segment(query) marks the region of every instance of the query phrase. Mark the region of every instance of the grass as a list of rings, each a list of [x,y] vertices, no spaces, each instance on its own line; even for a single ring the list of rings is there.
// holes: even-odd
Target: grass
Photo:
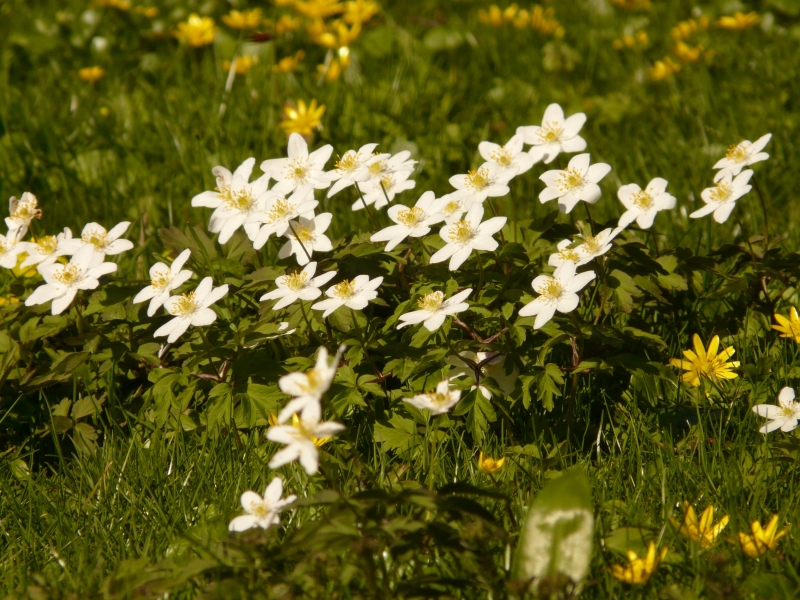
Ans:
[[[325,446],[323,478],[284,466],[285,487],[308,502],[283,516],[284,529],[230,537],[226,523],[240,511],[238,497],[246,489],[262,490],[274,474],[266,466],[276,447],[265,439],[263,420],[239,431],[169,428],[151,418],[134,388],[88,418],[100,435],[96,453],[78,452],[70,436],[51,433],[54,407],[66,396],[76,400],[98,383],[70,380],[71,392],[20,395],[11,383],[0,388],[0,420],[40,406],[44,412],[4,441],[0,481],[0,587],[8,597],[56,598],[205,597],[419,597],[424,593],[495,599],[507,595],[507,556],[516,546],[526,508],[546,483],[577,464],[590,475],[595,513],[595,551],[583,598],[793,598],[800,589],[800,539],[792,530],[775,551],[756,562],[724,540],[703,554],[668,522],[682,517],[681,501],[715,508],[732,518],[722,537],[731,537],[774,514],[793,527],[800,519],[797,469],[800,443],[794,434],[761,435],[751,405],[774,402],[780,387],[798,384],[797,346],[770,331],[769,305],[737,278],[749,259],[746,239],[766,226],[755,193],[743,199],[725,226],[685,217],[701,205],[699,191],[711,184],[711,167],[729,144],[773,132],[769,161],[756,166],[756,178],[766,197],[771,237],[780,239],[765,267],[787,287],[771,297],[783,315],[797,300],[794,275],[800,206],[795,203],[799,96],[796,44],[800,23],[776,1],[746,5],[768,16],[760,26],[740,32],[713,29],[696,37],[716,54],[662,81],[650,81],[647,68],[669,52],[671,27],[692,15],[695,4],[677,0],[658,2],[650,11],[628,12],[599,1],[552,3],[567,33],[562,41],[510,26],[499,29],[476,22],[477,2],[387,2],[353,47],[353,65],[342,80],[318,85],[313,66],[325,53],[297,37],[254,47],[262,62],[226,92],[221,60],[232,57],[238,38],[223,28],[215,46],[194,50],[152,33],[153,22],[129,13],[68,2],[0,3],[3,84],[0,88],[0,192],[10,196],[32,191],[44,207],[43,230],[129,220],[136,249],[120,261],[121,276],[138,278],[163,250],[158,228],[204,223],[189,199],[213,185],[211,167],[284,155],[286,138],[278,126],[284,102],[316,98],[328,107],[312,146],[333,143],[337,153],[374,141],[388,151],[413,150],[417,189],[402,196],[406,202],[424,190],[449,191],[448,177],[480,164],[476,147],[482,139],[504,142],[519,125],[537,123],[549,102],[587,113],[586,137],[593,160],[613,165],[592,216],[603,224],[619,216],[618,185],[664,176],[682,209],[659,215],[656,226],[662,251],[680,246],[713,260],[689,272],[690,288],[656,307],[641,300],[623,322],[666,341],[656,352],[642,343],[615,353],[619,362],[645,351],[649,366],[630,373],[608,361],[580,380],[566,376],[553,412],[497,398],[496,417],[481,441],[455,417],[432,429],[421,413],[405,413],[407,436],[395,445],[375,440],[377,424],[387,427],[400,394],[371,398],[376,415],[357,405],[343,437]],[[664,359],[679,356],[693,332],[722,335],[742,363],[740,377],[706,398],[676,384]],[[552,207],[539,204],[541,164],[515,182],[499,210],[522,225],[506,230],[527,243],[527,262],[541,262],[551,248],[533,239]],[[631,588],[613,579],[609,566],[625,562],[619,549],[651,538],[671,548],[648,586]],[[320,203],[334,214],[332,239],[374,230],[365,213],[351,213],[340,196]],[[156,2],[168,29],[193,9],[225,14],[227,3]],[[309,56],[299,73],[272,74],[270,63],[303,47]],[[641,52],[612,48],[625,29],[646,29],[651,43]],[[509,459],[499,475],[481,474],[475,460],[479,450]],[[92,64],[104,66],[108,75],[92,85],[78,79],[77,70]],[[745,6],[740,3],[702,2],[696,7],[714,17]],[[563,342],[547,360],[570,365],[571,349]],[[304,346],[280,345],[275,357],[310,354]],[[444,487],[457,481],[485,491],[457,495]],[[602,347],[605,329],[587,335],[589,347]],[[364,322],[377,335],[389,314]],[[393,347],[373,350],[386,365]],[[556,227],[545,234],[547,242],[562,240]],[[487,516],[463,499],[467,495],[489,511]],[[98,52],[97,35],[109,42]]]

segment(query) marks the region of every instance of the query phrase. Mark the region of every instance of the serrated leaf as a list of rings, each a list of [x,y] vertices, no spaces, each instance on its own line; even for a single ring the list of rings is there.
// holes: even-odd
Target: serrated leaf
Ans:
[[[396,450],[405,451],[413,447],[416,443],[420,443],[422,439],[417,433],[414,421],[407,419],[395,414],[389,421],[388,426],[377,422],[374,427],[374,440],[382,445],[383,451],[392,450]]]

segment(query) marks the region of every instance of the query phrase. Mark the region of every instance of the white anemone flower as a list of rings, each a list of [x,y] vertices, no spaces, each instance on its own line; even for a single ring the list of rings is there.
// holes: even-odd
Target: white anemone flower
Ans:
[[[348,150],[337,161],[333,170],[325,173],[323,178],[333,183],[327,194],[329,198],[345,188],[360,182],[365,182],[371,178],[370,167],[375,163],[388,158],[389,154],[373,153],[378,144],[371,143],[363,146],[358,150]]]
[[[64,228],[63,232],[56,235],[39,237],[35,241],[23,243],[27,256],[20,266],[24,268],[35,265],[46,265],[54,263],[60,257],[74,254],[81,244],[80,240],[74,239],[70,228]]]
[[[762,151],[771,139],[771,134],[766,134],[754,142],[746,140],[734,145],[730,146],[725,157],[721,159],[714,165],[713,169],[721,169],[714,177],[714,182],[719,181],[729,175],[737,176],[743,168],[765,160],[769,158],[769,154]]]
[[[269,468],[275,469],[299,459],[300,464],[310,476],[319,470],[319,461],[318,444],[342,431],[346,427],[334,421],[321,422],[320,411],[311,411],[305,411],[302,417],[294,417],[292,425],[279,425],[271,427],[266,434],[268,440],[286,445],[286,447],[277,452],[269,462]]]
[[[277,288],[263,295],[259,301],[278,299],[272,310],[279,310],[288,306],[298,300],[310,301],[316,299],[322,295],[320,288],[336,275],[337,271],[328,271],[314,278],[318,262],[312,261],[305,265],[301,271],[279,276],[275,281]]]
[[[300,216],[297,221],[290,221],[289,228],[283,235],[289,239],[281,248],[279,252],[279,258],[286,258],[294,254],[299,266],[303,266],[309,262],[314,252],[330,252],[333,248],[331,241],[324,233],[330,225],[332,218],[332,213],[322,213],[310,219]]]
[[[794,430],[797,426],[800,419],[800,402],[795,402],[795,392],[793,388],[787,387],[783,387],[779,393],[778,398],[778,405],[761,404],[752,407],[753,412],[762,417],[769,419],[769,422],[758,429],[761,433],[766,434],[778,429],[784,432],[788,432]]]
[[[623,230],[619,227],[615,229],[608,228],[600,232],[596,235],[583,237],[583,242],[574,249],[575,253],[579,256],[579,260],[575,266],[581,266],[600,256],[608,252],[612,246],[611,241]]]
[[[126,239],[119,239],[127,230],[130,226],[130,222],[121,222],[108,231],[100,225],[94,222],[85,225],[81,233],[80,244],[76,244],[74,248],[75,253],[80,247],[87,246],[92,247],[95,252],[95,261],[101,262],[104,257],[108,255],[116,255],[126,251],[130,250],[135,246],[132,242]]]
[[[274,190],[266,193],[264,197],[264,202],[261,209],[251,214],[247,223],[256,223],[260,228],[252,239],[254,248],[259,250],[266,243],[270,235],[274,234],[279,237],[284,235],[289,228],[290,221],[302,217],[310,220],[314,218],[314,209],[320,204],[313,198],[313,188],[306,187],[299,190],[287,197],[283,194]]]
[[[416,395],[410,398],[404,398],[403,400],[421,410],[429,410],[432,415],[439,415],[447,412],[457,404],[461,398],[461,390],[451,390],[449,386],[449,379],[446,379],[437,384],[435,391]]]
[[[34,218],[41,218],[42,213],[38,206],[38,202],[36,196],[29,192],[24,192],[19,200],[12,196],[9,200],[9,217],[5,217],[5,222],[8,228],[8,237],[16,237],[16,239],[21,240],[27,232],[30,224]]]
[[[133,299],[134,304],[150,300],[147,313],[151,318],[155,313],[170,297],[171,292],[182,285],[192,277],[193,272],[189,270],[181,270],[191,254],[191,250],[187,249],[177,256],[170,266],[159,261],[150,268],[149,273],[151,280],[151,284],[140,291]]]
[[[568,153],[581,152],[586,149],[586,141],[578,135],[586,120],[586,115],[582,113],[577,113],[565,119],[563,109],[557,104],[550,104],[545,111],[541,126],[525,126],[517,128],[517,133],[523,135],[525,143],[534,145],[529,151],[536,162],[543,160],[545,164],[549,164],[562,152]]]
[[[406,171],[397,171],[399,172],[390,173],[377,180],[372,178],[365,182],[360,182],[357,184],[362,193],[364,201],[362,202],[360,198],[352,204],[352,211],[364,209],[364,204],[370,205],[374,204],[376,209],[381,209],[389,203],[393,201],[397,195],[405,191],[415,188],[416,182],[408,179],[411,173]]]
[[[327,317],[336,310],[344,306],[354,310],[363,310],[369,302],[377,297],[377,290],[383,281],[383,277],[377,277],[371,280],[368,275],[360,275],[351,280],[344,280],[329,288],[325,293],[328,298],[314,304],[311,308],[315,310],[323,310],[323,318]]]
[[[207,326],[212,324],[218,316],[210,307],[228,293],[229,286],[227,284],[214,288],[212,278],[207,276],[200,283],[195,290],[179,296],[172,296],[163,304],[169,314],[175,317],[162,326],[154,333],[154,337],[168,336],[167,343],[174,343],[191,326]]]
[[[385,154],[379,159],[369,165],[370,181],[378,182],[385,176],[394,173],[405,172],[411,175],[418,161],[410,159],[411,153],[407,149],[392,156]]]
[[[638,184],[630,184],[622,186],[618,191],[618,197],[627,210],[619,219],[618,227],[623,228],[635,221],[640,228],[648,229],[653,225],[654,219],[659,211],[673,209],[676,205],[676,198],[665,191],[668,183],[664,178],[654,178],[643,191]]]
[[[464,301],[471,293],[473,288],[467,288],[445,300],[444,292],[438,291],[427,294],[418,300],[417,305],[419,310],[403,314],[398,319],[403,322],[397,328],[414,325],[422,322],[425,328],[430,331],[435,331],[443,324],[447,317],[467,310],[470,306]]]
[[[507,184],[516,173],[516,168],[510,167],[501,169],[497,162],[486,162],[477,169],[470,171],[466,174],[455,175],[450,178],[450,184],[457,190],[453,194],[454,198],[462,200],[467,210],[474,205],[483,203],[487,197],[501,197],[506,195],[511,191]]]
[[[423,237],[429,233],[432,225],[440,222],[445,218],[433,209],[437,202],[433,191],[427,191],[421,195],[414,207],[409,208],[401,205],[395,205],[389,208],[387,212],[389,217],[395,224],[379,231],[371,236],[370,240],[374,242],[388,242],[384,250],[389,251],[393,249],[407,237]]]
[[[540,178],[547,186],[539,195],[540,202],[544,203],[554,199],[558,199],[559,210],[563,213],[569,213],[580,200],[593,204],[601,197],[601,191],[597,183],[611,171],[610,165],[603,163],[597,163],[590,166],[590,156],[587,152],[573,157],[565,170],[550,170],[542,174]]]
[[[481,380],[488,377],[494,379],[501,391],[507,396],[513,393],[519,374],[517,368],[513,367],[511,373],[506,373],[504,362],[506,357],[501,354],[489,352],[476,352],[467,351],[461,353],[457,356],[449,356],[446,362],[458,368],[448,374],[450,378],[465,376],[475,381],[476,375],[475,370],[467,364],[466,360],[472,361],[476,365],[480,365],[478,376]],[[477,388],[487,400],[491,400],[493,396],[491,391],[481,384],[471,386],[471,391]]]
[[[582,290],[597,275],[592,271],[587,271],[579,274],[575,272],[575,264],[570,261],[566,261],[556,269],[552,275],[541,275],[532,280],[532,287],[540,296],[520,309],[519,315],[524,317],[536,315],[534,329],[539,329],[552,319],[556,311],[567,314],[577,308],[579,301],[578,291]]]
[[[690,218],[699,218],[712,213],[715,221],[723,224],[729,217],[736,204],[737,200],[750,191],[753,187],[748,183],[754,172],[748,169],[742,172],[734,178],[732,174],[728,174],[724,178],[717,182],[715,187],[703,190],[701,196],[706,205],[690,214]]]
[[[432,206],[433,212],[441,214],[444,219],[445,223],[450,224],[460,220],[463,215],[467,212],[468,208],[464,200],[458,197],[458,192],[454,192],[438,198]]]
[[[569,261],[577,265],[581,259],[580,255],[577,252],[575,247],[572,247],[573,241],[569,239],[564,239],[557,246],[558,252],[551,254],[548,260],[548,265],[556,268],[565,262]]]
[[[291,418],[294,413],[304,417],[306,410],[319,412],[322,397],[329,389],[335,377],[340,359],[345,347],[341,346],[332,363],[328,365],[328,351],[324,346],[319,349],[315,366],[309,371],[304,373],[294,372],[283,376],[278,380],[281,391],[293,397],[280,412],[278,416],[278,423],[283,423]]]
[[[245,491],[241,497],[241,505],[247,514],[235,517],[230,523],[228,529],[233,532],[240,532],[248,530],[254,527],[259,527],[266,529],[273,525],[280,524],[279,513],[296,500],[296,496],[292,494],[282,499],[283,489],[283,482],[279,477],[275,477],[266,488],[263,497],[253,491]]]
[[[520,175],[526,172],[537,162],[534,156],[527,152],[523,152],[523,134],[517,133],[503,146],[491,142],[485,141],[480,142],[478,149],[480,154],[485,161],[496,164],[500,175],[507,173],[513,177]]]
[[[52,300],[51,310],[53,315],[59,314],[69,307],[78,291],[96,289],[99,285],[99,277],[117,271],[116,263],[98,262],[93,246],[85,245],[80,248],[71,258],[67,264],[55,263],[47,265],[40,265],[38,269],[46,283],[34,290],[25,303],[26,307],[45,303]]]
[[[502,229],[507,221],[506,217],[493,217],[482,223],[484,211],[480,204],[476,204],[468,211],[463,220],[444,226],[439,232],[446,245],[431,256],[430,263],[437,263],[450,259],[449,266],[449,271],[455,271],[468,259],[473,251],[494,251],[498,246],[498,242],[491,237]]]
[[[284,194],[303,189],[327,189],[331,183],[325,178],[323,169],[333,151],[333,147],[329,144],[309,153],[307,144],[304,138],[298,133],[293,133],[289,136],[287,152],[287,158],[271,159],[263,161],[260,166],[263,172],[278,182],[275,188]]]
[[[9,269],[16,267],[18,262],[18,255],[23,252],[27,252],[27,243],[18,241],[17,233],[8,231],[8,235],[4,235],[0,234],[0,266]]]
[[[270,175],[263,175],[253,182],[249,181],[256,160],[251,157],[246,160],[231,174],[228,169],[218,166],[211,170],[217,180],[217,191],[205,191],[193,197],[191,203],[192,207],[206,207],[215,209],[211,216],[208,227],[210,232],[219,234],[219,244],[225,244],[236,230],[246,224],[245,230],[252,240],[259,228],[258,224],[249,221],[250,216],[263,208],[263,196],[267,192]]]

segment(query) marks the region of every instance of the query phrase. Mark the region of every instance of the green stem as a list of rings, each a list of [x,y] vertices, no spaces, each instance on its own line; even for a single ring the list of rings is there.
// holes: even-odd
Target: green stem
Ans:
[[[369,207],[365,201],[362,193],[357,182],[354,185],[363,204],[366,211],[376,230],[380,230],[381,228],[376,219],[370,210]]]
[[[305,310],[303,301],[301,299],[300,306],[301,312],[304,318],[307,325],[309,331],[320,345],[324,345],[323,339],[321,339],[313,328]]]
[[[372,368],[376,375],[376,377],[381,377],[382,373],[370,356],[367,348],[365,339],[361,331],[355,311],[351,308],[350,309],[351,315],[356,333],[363,349],[365,358]]]
[[[306,248],[296,231],[291,221],[289,221],[288,224],[292,232],[292,233],[304,252],[309,262],[311,261],[311,255]]]
[[[656,255],[656,257],[660,257],[660,252],[657,240],[657,237],[653,229],[650,229],[649,231],[654,247]]]
[[[477,298],[481,290],[484,283],[484,269],[482,260],[479,252],[476,252],[476,256],[478,261],[479,267],[479,284],[475,296]]]
[[[589,207],[589,203],[584,201],[583,204],[584,204],[587,215],[588,220],[590,224],[591,231],[593,237],[595,234],[595,225],[591,215]]]
[[[393,202],[389,199],[388,194],[386,190],[382,180],[381,179],[380,184],[380,185],[387,202],[387,207],[390,207],[392,203]]]
[[[765,200],[754,174],[752,181],[755,188],[760,201],[764,219],[764,238],[765,252],[768,247],[769,235],[769,225],[767,209]]]
[[[211,352],[211,347],[204,333],[202,328],[197,328],[203,342],[209,360],[210,365],[213,369],[218,379],[219,377],[219,371],[213,359]]]

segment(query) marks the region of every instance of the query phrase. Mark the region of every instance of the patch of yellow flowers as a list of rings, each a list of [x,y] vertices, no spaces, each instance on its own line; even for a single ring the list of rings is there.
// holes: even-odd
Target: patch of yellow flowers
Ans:
[[[649,41],[649,37],[647,33],[642,30],[633,35],[625,35],[621,38],[614,40],[612,44],[613,48],[617,50],[628,49],[647,45]]]
[[[214,42],[217,29],[214,20],[209,17],[202,17],[193,12],[186,21],[178,24],[174,36],[183,43],[196,48],[211,44]]]
[[[737,361],[728,361],[736,351],[731,345],[719,352],[720,341],[718,336],[713,336],[706,350],[698,334],[694,334],[693,339],[694,350],[683,350],[683,359],[676,358],[670,359],[670,364],[686,371],[681,377],[684,382],[694,387],[699,386],[702,378],[715,383],[723,379],[733,379],[739,376],[732,370],[741,364]]]
[[[552,36],[559,39],[563,37],[565,32],[563,27],[555,17],[553,8],[544,8],[539,5],[532,6],[530,10],[520,9],[517,4],[513,4],[502,10],[496,5],[492,5],[486,10],[482,9],[477,12],[477,17],[480,23],[500,27],[509,24],[521,29],[529,27],[543,35]]]

